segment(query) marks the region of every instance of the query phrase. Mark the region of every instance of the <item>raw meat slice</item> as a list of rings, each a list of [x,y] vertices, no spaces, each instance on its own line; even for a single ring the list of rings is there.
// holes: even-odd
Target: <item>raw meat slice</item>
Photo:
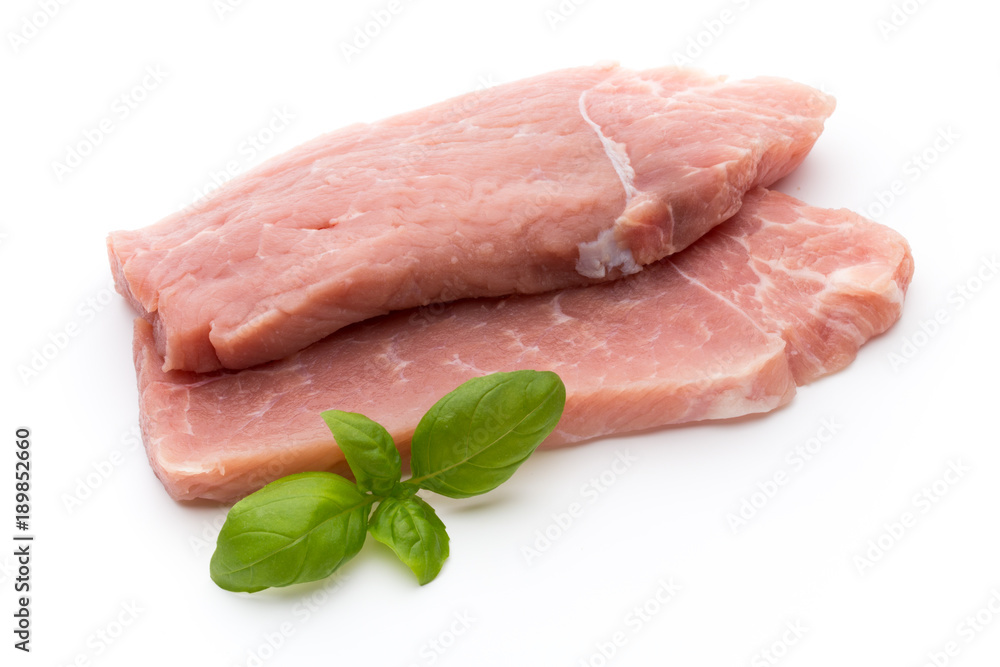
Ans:
[[[107,245],[117,288],[152,323],[164,370],[239,369],[286,356],[349,324],[396,310],[466,297],[533,293],[615,279],[681,249],[738,210],[745,190],[770,184],[796,167],[810,150],[834,106],[833,99],[807,86],[771,77],[733,82],[674,67],[638,72],[609,66],[566,70],[492,88],[369,125],[355,125],[315,139],[226,184],[200,207],[181,211],[148,228],[111,233]]]
[[[403,452],[421,415],[442,395],[470,377],[496,371],[532,368],[558,371],[568,388],[563,420],[543,446],[557,446],[602,436],[697,420],[729,417],[772,410],[792,399],[796,385],[846,366],[866,339],[888,328],[898,318],[913,269],[908,246],[899,234],[850,212],[816,209],[780,193],[757,190],[749,193],[741,212],[682,253],[652,265],[640,273],[615,282],[539,295],[469,300],[401,312],[351,326],[286,359],[238,372],[221,371],[205,375],[180,371],[164,372],[149,323],[136,320],[134,352],[139,384],[141,425],[150,463],[173,498],[234,500],[283,475],[305,470],[341,469],[344,460],[319,414],[329,408],[360,412],[385,425]]]

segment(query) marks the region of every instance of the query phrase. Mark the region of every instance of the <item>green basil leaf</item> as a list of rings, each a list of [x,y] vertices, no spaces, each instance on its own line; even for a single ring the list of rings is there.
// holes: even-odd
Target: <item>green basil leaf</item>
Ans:
[[[387,498],[382,501],[371,517],[368,530],[376,540],[390,547],[416,575],[421,586],[436,578],[449,554],[449,537],[443,524],[429,504],[418,497],[414,496],[405,499]]]
[[[312,472],[292,475],[277,480],[245,498],[232,507],[220,532],[210,566],[211,577],[223,590],[251,592],[325,578],[360,550],[365,540],[368,515],[374,497],[361,494],[354,483],[332,473]]]
[[[381,496],[388,495],[393,487],[401,478],[401,459],[392,438],[385,428],[376,422],[360,414],[335,410],[327,410],[320,414],[332,432],[354,475],[359,489],[363,492],[370,491]]]
[[[565,402],[565,388],[560,378],[553,372],[524,370],[507,373],[497,373],[469,380],[437,402],[420,421],[412,438],[411,451],[412,478],[406,482],[453,498],[464,498],[488,492],[507,480],[555,427],[561,416]]]

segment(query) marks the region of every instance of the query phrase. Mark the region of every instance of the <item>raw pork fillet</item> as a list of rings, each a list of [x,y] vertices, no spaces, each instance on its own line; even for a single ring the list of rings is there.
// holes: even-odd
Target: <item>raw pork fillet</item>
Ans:
[[[797,385],[847,366],[866,339],[887,329],[898,318],[913,266],[906,242],[894,231],[849,212],[812,208],[788,196],[759,189],[749,193],[741,212],[685,251],[616,282],[540,295],[470,300],[397,313],[349,327],[284,360],[237,372],[221,371],[206,375],[178,371],[164,372],[149,323],[136,319],[134,355],[138,374],[142,431],[152,466],[172,497],[234,500],[283,475],[306,470],[342,469],[343,459],[319,413],[332,408],[363,413],[386,426],[404,453],[419,418],[438,398],[472,376],[518,369],[547,369],[559,373],[568,388],[565,415],[544,446],[556,446],[602,436],[703,419],[723,418],[771,410],[791,400]]]
[[[772,183],[796,167],[812,147],[834,105],[833,99],[807,86],[770,77],[735,82],[675,68],[635,72],[610,66],[566,70],[492,88],[372,124],[352,126],[317,138],[224,185],[199,208],[183,210],[146,229],[111,233],[107,243],[118,290],[152,323],[164,370],[238,369],[287,356],[349,324],[392,311],[467,297],[533,293],[615,279],[683,248],[738,210],[746,190]]]

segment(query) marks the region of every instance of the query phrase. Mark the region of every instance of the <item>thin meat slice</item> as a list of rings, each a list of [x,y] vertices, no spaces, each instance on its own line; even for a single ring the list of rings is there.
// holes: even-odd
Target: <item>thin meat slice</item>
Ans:
[[[557,371],[568,387],[565,416],[543,445],[551,447],[621,433],[698,420],[724,418],[771,410],[790,401],[797,385],[848,365],[864,341],[889,327],[899,316],[913,264],[906,242],[895,232],[850,212],[816,209],[783,194],[758,190],[749,193],[741,212],[681,253],[616,282],[540,295],[468,300],[395,313],[346,328],[289,358],[239,372],[221,371],[205,375],[180,371],[164,372],[151,325],[137,318],[134,351],[139,385],[141,424],[149,459],[170,494],[177,499],[204,498],[232,501],[283,475],[306,470],[343,469],[343,457],[318,413],[331,408],[363,413],[386,426],[404,453],[419,418],[436,400],[468,378],[493,372],[530,368]]]
[[[689,70],[670,68],[637,72],[610,66],[564,70],[480,91],[372,124],[356,125],[319,137],[224,185],[206,201],[140,230],[113,232],[107,243],[118,290],[151,322],[164,370],[238,369],[287,356],[349,324],[396,310],[468,297],[534,293],[616,279],[687,246],[739,209],[745,191],[772,183],[796,167],[812,147],[835,103],[830,97],[807,86],[771,77],[732,82]]]

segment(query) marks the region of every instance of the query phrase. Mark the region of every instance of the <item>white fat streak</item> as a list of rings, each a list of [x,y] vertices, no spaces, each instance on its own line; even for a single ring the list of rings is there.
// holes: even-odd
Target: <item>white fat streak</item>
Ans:
[[[772,333],[764,329],[758,324],[756,320],[748,315],[745,310],[719,292],[711,289],[693,276],[689,275],[680,269],[675,262],[670,261],[672,268],[690,283],[698,287],[746,317],[748,322],[761,333],[767,337],[771,337]]]
[[[604,230],[597,236],[597,240],[578,244],[580,257],[576,262],[576,272],[588,278],[604,278],[610,269],[619,268],[624,276],[642,271],[642,267],[636,263],[631,250],[618,245],[613,228]],[[638,191],[635,187],[635,172],[624,145],[608,137],[601,129],[587,114],[587,106],[583,99],[587,94],[586,90],[580,93],[580,114],[585,122],[593,129],[601,143],[625,191],[625,203],[626,207]]]
[[[605,278],[611,268],[619,268],[624,276],[638,272],[643,268],[636,263],[630,249],[620,246],[615,238],[613,228],[601,231],[596,240],[578,244],[579,257],[575,267],[577,272],[588,278]],[[582,117],[598,136],[603,148],[622,184],[626,198],[626,206],[638,192],[634,185],[635,173],[624,145],[613,140],[604,134],[600,126],[591,119],[586,111],[585,96],[587,91],[583,91],[579,98],[579,109]]]
[[[891,286],[887,292],[886,297],[892,304],[901,306],[903,304],[905,293],[897,281],[891,281]]]
[[[638,272],[643,268],[636,263],[630,250],[619,245],[614,236],[614,229],[607,229],[599,233],[597,240],[578,244],[579,256],[575,267],[577,272],[588,278],[604,278],[610,269],[618,267],[624,276]]]
[[[576,319],[567,315],[562,311],[560,302],[563,294],[560,292],[555,295],[551,303],[552,303],[553,317],[557,326]]]
[[[603,148],[622,184],[626,195],[626,205],[638,192],[634,185],[635,173],[624,145],[613,140],[604,134],[600,126],[591,119],[587,113],[585,105],[585,96],[588,91],[583,91],[579,98],[579,110],[586,123],[594,130],[602,144]]]

